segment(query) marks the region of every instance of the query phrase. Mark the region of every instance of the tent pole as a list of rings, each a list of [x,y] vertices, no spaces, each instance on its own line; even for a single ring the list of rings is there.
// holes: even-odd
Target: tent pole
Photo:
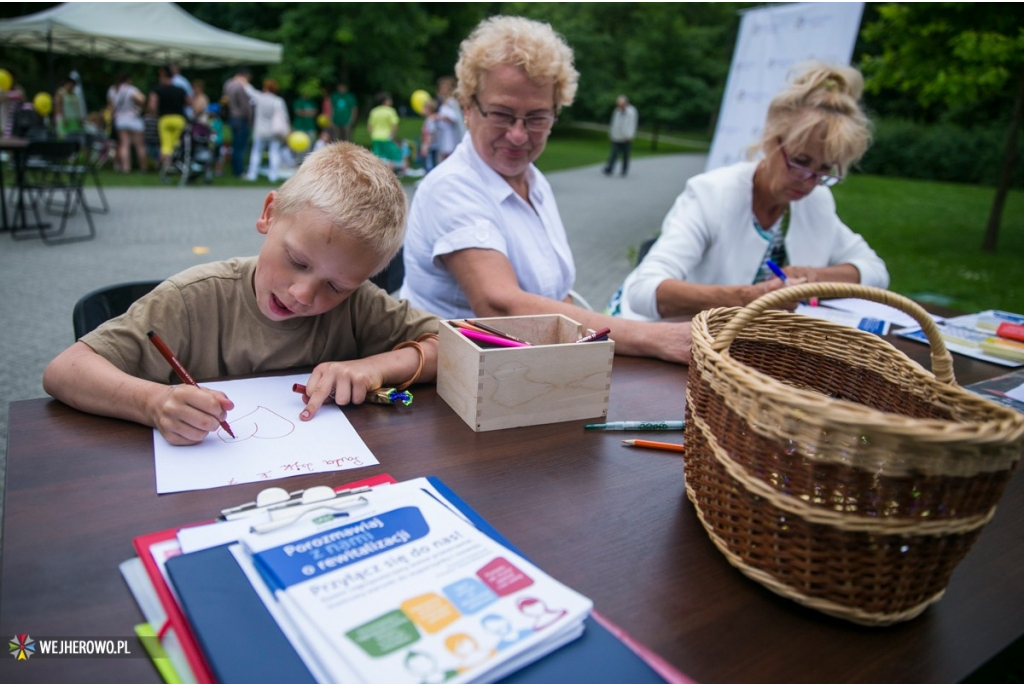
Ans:
[[[47,26],[47,60],[49,80],[51,85],[50,89],[50,93],[55,93],[57,89],[52,50],[52,26]]]

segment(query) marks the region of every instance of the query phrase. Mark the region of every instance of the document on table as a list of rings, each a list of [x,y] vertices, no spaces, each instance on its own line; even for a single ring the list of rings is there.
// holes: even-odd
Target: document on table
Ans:
[[[801,304],[796,307],[795,313],[810,317],[824,320],[845,325],[879,335],[885,335],[889,332],[890,322],[885,320],[871,317],[852,312],[824,306],[812,306]]]
[[[304,517],[291,526],[260,534],[253,531],[243,537],[244,547],[252,557],[253,565],[276,599],[293,635],[299,637],[314,662],[310,670],[332,682],[491,682],[579,636],[592,603],[476,528],[426,489],[422,478],[372,492],[363,511]]]
[[[222,391],[234,402],[235,408],[228,413],[227,421],[235,435],[232,439],[222,428],[208,435],[202,443],[189,446],[172,446],[154,429],[154,445],[157,493],[165,493],[203,489],[314,473],[336,471],[375,465],[379,463],[345,416],[336,406],[326,405],[309,421],[300,421],[298,417],[304,406],[301,395],[292,391],[292,384],[306,382],[308,374],[204,383],[201,387]]]
[[[1016,356],[1008,356],[1004,353],[999,353],[998,346],[1003,345],[1009,348],[1018,348],[1019,344],[1014,341],[1004,341],[995,336],[995,332],[1000,322],[1024,323],[1024,316],[998,310],[986,310],[981,312],[951,318],[941,322],[938,328],[949,351],[1007,367],[1018,367],[1024,365]],[[897,331],[896,335],[927,344],[927,339],[920,327],[911,327]],[[996,355],[991,352],[996,347]]]
[[[889,322],[894,325],[903,327],[918,326],[918,321],[902,310],[883,304],[857,298],[835,298],[821,301],[821,305],[835,309],[853,313],[863,317],[878,319]],[[944,321],[943,317],[932,315],[933,320],[937,322]]]

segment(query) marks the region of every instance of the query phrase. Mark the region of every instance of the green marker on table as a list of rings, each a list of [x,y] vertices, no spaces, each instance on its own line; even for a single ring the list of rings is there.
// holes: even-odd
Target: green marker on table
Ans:
[[[589,424],[585,425],[585,429],[590,430],[637,430],[641,431],[648,430],[682,430],[684,427],[684,421],[625,421],[596,424]]]

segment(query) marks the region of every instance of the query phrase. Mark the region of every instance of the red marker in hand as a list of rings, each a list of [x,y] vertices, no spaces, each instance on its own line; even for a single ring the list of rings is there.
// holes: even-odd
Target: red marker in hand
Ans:
[[[195,387],[199,387],[195,381],[167,346],[154,331],[148,331],[147,336],[168,362],[182,381],[187,384]],[[220,425],[233,439],[236,437],[226,421],[220,421]]]

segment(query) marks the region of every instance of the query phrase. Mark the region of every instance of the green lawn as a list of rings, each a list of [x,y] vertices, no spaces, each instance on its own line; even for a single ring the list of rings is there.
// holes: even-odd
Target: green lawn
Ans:
[[[986,187],[872,176],[854,175],[833,189],[840,215],[845,223],[862,235],[886,262],[891,274],[891,290],[926,301],[933,295],[949,298],[948,306],[966,311],[994,308],[1024,313],[1024,191],[1012,191],[1005,207],[997,252],[985,253],[980,247],[995,189]]]

